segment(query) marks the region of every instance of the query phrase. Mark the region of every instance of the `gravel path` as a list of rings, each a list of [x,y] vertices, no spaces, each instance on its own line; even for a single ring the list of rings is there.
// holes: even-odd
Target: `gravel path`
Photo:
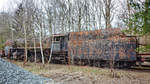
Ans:
[[[23,68],[18,67],[14,64],[12,64],[9,62],[1,58],[0,59],[0,84],[56,84],[52,79],[41,77],[37,75],[35,75],[29,72],[22,69]]]

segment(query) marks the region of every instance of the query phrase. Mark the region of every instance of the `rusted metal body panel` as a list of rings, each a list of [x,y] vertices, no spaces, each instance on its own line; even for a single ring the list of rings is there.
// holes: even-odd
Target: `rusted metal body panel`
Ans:
[[[50,37],[45,39],[42,44],[44,45],[42,45],[43,49],[43,52],[45,60],[49,61],[48,60],[51,52],[51,48],[52,50],[52,59],[57,57],[58,58],[64,58],[66,60],[67,57],[65,56],[68,56],[67,53],[67,51],[68,37],[68,33],[67,35],[54,35]],[[35,52],[37,56],[37,60],[38,60],[42,61],[39,59],[42,59],[41,52],[41,48],[39,46],[35,46],[37,47],[35,48],[32,46],[31,46],[27,48],[28,52],[28,58],[30,61],[34,61],[35,56]],[[19,47],[11,49],[11,57],[13,58],[15,55],[15,58],[23,60],[24,58],[24,47]],[[53,44],[53,48],[52,49],[52,44]],[[35,50],[33,49],[36,49],[36,53]],[[52,42],[53,40],[53,43]]]
[[[122,33],[120,29],[109,29],[105,30],[100,30],[85,32],[76,32],[70,33],[69,39],[70,39],[68,43],[68,56],[71,56],[72,59],[83,59],[104,60],[108,60],[125,61],[136,61],[136,50],[135,52],[136,46],[136,38],[134,37],[127,37]]]

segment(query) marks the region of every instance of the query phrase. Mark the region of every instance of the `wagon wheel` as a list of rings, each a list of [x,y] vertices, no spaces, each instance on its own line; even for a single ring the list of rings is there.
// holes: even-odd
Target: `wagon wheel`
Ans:
[[[115,68],[120,68],[120,63],[119,62],[115,62],[114,67]]]
[[[49,56],[50,54],[50,50],[46,50],[48,49],[44,50],[44,56]]]
[[[31,62],[34,62],[34,56],[35,58],[34,53],[30,53],[30,56],[28,60]]]
[[[99,61],[95,61],[93,64],[93,66],[98,67],[100,67],[100,62]]]

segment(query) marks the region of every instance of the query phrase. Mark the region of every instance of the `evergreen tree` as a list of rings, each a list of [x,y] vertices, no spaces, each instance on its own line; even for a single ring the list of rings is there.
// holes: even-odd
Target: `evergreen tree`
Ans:
[[[134,32],[134,34],[143,35],[149,34],[150,32],[150,0],[146,0],[143,2],[140,0],[130,0],[130,6],[133,8],[134,12],[132,16],[131,16],[129,21],[132,23],[128,26],[131,27],[128,29],[132,31],[130,32]]]
[[[134,13],[133,13],[128,21],[131,21],[127,23],[131,23],[129,25],[129,30],[126,30],[129,32],[133,34],[135,34],[139,36],[146,36],[150,34],[150,0],[140,1],[142,0],[130,0],[130,5],[134,11]],[[150,51],[150,44],[145,45],[147,46],[142,46],[136,49],[138,49],[138,51],[146,52],[144,51]]]

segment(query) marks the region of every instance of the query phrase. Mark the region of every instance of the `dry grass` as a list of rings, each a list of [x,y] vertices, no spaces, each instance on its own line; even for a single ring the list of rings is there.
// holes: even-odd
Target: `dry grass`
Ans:
[[[68,84],[74,82],[78,79],[78,81],[80,81],[80,83],[76,82],[76,83],[80,84],[100,84],[97,82],[101,81],[105,81],[107,83],[103,83],[101,84],[105,84],[109,83],[108,80],[110,81],[114,81],[115,80],[119,82],[120,82],[120,84],[125,84],[127,83],[122,83],[124,81],[132,81],[134,82],[136,79],[136,83],[135,84],[150,84],[150,72],[138,72],[122,70],[114,70],[115,76],[115,78],[112,78],[112,73],[110,69],[96,68],[97,67],[81,66],[68,65],[52,64],[46,64],[44,65],[40,63],[28,63],[24,66],[23,67],[23,62],[10,61],[17,65],[35,74],[51,78],[58,82],[59,81],[67,81],[66,84]],[[79,80],[82,79],[86,80],[86,82],[84,83],[83,80]],[[131,84],[134,84],[134,83],[131,82]],[[68,81],[69,79],[69,83]],[[130,82],[128,83],[130,84]],[[127,80],[124,80],[125,79]],[[70,82],[71,81],[73,82]]]
[[[104,69],[95,67],[83,66],[66,65],[54,64],[46,64],[44,65],[40,63],[28,63],[24,66],[22,62],[19,62],[13,61],[13,63],[25,69],[26,70],[27,70],[35,74],[40,74],[44,72],[45,74],[51,72],[59,72],[57,71],[61,72],[59,71],[66,73],[66,72],[71,73],[76,72],[83,73],[85,75],[93,74],[97,75],[101,75],[108,76],[111,74],[110,69]],[[117,73],[121,74],[120,72]]]

